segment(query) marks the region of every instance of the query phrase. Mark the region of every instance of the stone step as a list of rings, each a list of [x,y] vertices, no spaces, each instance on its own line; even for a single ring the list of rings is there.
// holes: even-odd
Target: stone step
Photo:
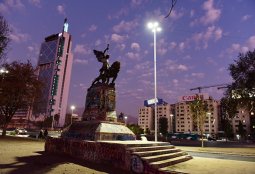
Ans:
[[[181,152],[171,153],[169,153],[160,155],[152,156],[142,157],[142,159],[143,159],[150,163],[158,161],[161,161],[174,158],[181,156],[189,155],[185,152],[183,151],[179,151]]]
[[[168,169],[170,168],[166,167],[163,167],[165,168],[160,168],[159,171],[162,172],[169,174],[188,174],[190,173],[186,173],[177,171],[172,171]]]
[[[168,153],[174,153],[182,151],[180,149],[172,148],[171,149],[157,150],[152,151],[138,152],[133,152],[133,154],[135,154],[141,157],[152,156],[160,155]]]
[[[186,156],[180,156],[175,158],[159,161],[150,163],[150,165],[154,167],[155,168],[162,168],[173,165],[179,163],[187,161],[191,159],[192,159],[192,157],[188,155],[184,155]]]
[[[130,144],[126,144],[124,145],[128,148],[137,147],[146,147],[161,146],[166,146],[171,144],[168,142],[153,142],[153,143],[149,141],[146,143],[138,143]]]
[[[172,145],[165,145],[163,146],[156,146],[142,147],[137,147],[129,148],[128,150],[132,151],[133,152],[138,152],[151,151],[167,149],[172,149],[176,147]]]

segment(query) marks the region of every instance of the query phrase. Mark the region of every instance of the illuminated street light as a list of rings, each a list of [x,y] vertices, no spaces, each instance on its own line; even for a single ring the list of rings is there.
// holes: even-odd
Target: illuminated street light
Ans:
[[[125,125],[127,125],[127,121],[128,117],[126,116],[124,117],[125,123]]]
[[[171,123],[170,121],[171,127],[171,131],[173,134],[173,116],[175,115],[171,114],[170,113],[170,117]]]
[[[71,113],[71,125],[72,123],[73,111],[74,111],[76,107],[74,105],[70,105],[72,106],[70,107],[72,112]]]
[[[154,90],[155,98],[154,96],[155,112],[155,140],[157,143],[157,126],[158,128],[157,123],[157,88],[156,71],[156,33],[161,31],[161,27],[160,29],[159,24],[158,22],[149,22],[148,24],[148,28],[153,32],[154,36],[154,88],[155,92]]]

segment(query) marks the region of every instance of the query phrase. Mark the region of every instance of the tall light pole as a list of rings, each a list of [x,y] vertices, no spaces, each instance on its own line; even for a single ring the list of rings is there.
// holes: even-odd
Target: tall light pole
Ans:
[[[70,107],[72,112],[71,113],[71,125],[72,123],[73,111],[74,111],[75,107],[74,105],[70,105],[72,106]]]
[[[127,121],[128,117],[126,115],[124,118],[125,122],[125,126],[127,126]]]
[[[161,27],[160,29],[159,24],[158,22],[149,22],[148,24],[148,28],[153,32],[154,36],[154,97],[155,95],[154,99],[155,109],[154,108],[155,112],[155,140],[157,143],[157,126],[158,128],[157,123],[157,88],[156,71],[156,33],[161,31]]]
[[[175,115],[171,114],[170,115],[171,124],[170,122],[171,126],[171,133],[173,133],[173,116]]]

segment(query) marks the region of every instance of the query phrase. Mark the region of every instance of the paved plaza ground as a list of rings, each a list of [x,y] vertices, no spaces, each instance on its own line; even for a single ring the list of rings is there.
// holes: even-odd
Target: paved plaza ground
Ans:
[[[38,140],[19,138],[8,137],[3,139],[4,138],[0,137],[0,174],[40,174],[44,173],[49,174],[74,174],[78,173],[91,174],[101,174],[105,173],[118,174],[123,174],[128,173],[115,168],[109,166],[104,166],[99,164],[95,164],[86,162],[66,156],[52,155],[44,153],[44,140]],[[253,162],[219,159],[211,158],[193,157],[195,158],[187,162],[175,165],[169,168],[179,171],[195,174],[212,174],[216,173],[229,174],[255,174],[255,161]],[[255,148],[204,148],[202,149],[198,147],[178,147],[184,150],[191,151],[207,151],[217,153],[231,153],[247,155],[255,155]]]

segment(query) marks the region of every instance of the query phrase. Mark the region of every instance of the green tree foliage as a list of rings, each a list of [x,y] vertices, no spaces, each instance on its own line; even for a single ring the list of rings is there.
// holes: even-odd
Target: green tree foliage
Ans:
[[[38,100],[41,94],[43,83],[37,79],[37,77],[35,74],[35,70],[30,62],[24,63],[20,63],[15,61],[9,64],[3,64],[4,68],[9,71],[9,73],[0,75],[0,87],[1,91],[0,96],[0,116],[1,124],[3,128],[3,132],[2,135],[5,136],[7,127],[13,116],[18,109],[28,108],[28,107],[33,105],[34,101]]]
[[[244,107],[248,109],[249,111],[254,112],[255,110],[255,58],[255,50],[253,51],[249,51],[245,54],[241,53],[239,54],[238,59],[234,63],[229,65],[230,76],[231,74],[233,81],[233,82],[229,87],[226,94],[227,96],[231,96],[233,99],[237,99],[238,105],[240,107]]]
[[[202,99],[197,95],[195,98],[195,100],[190,103],[191,112],[193,117],[193,123],[197,126],[198,130],[199,131],[202,138],[202,142],[201,146],[204,147],[203,135],[204,133],[204,125],[207,115],[206,113],[210,111],[209,110],[208,107],[207,102]]]
[[[139,125],[135,124],[131,124],[126,126],[136,135],[139,135],[144,133],[144,131]]]
[[[166,117],[160,117],[159,120],[159,132],[163,134],[164,136],[168,133],[167,128],[168,130],[168,121]]]
[[[0,15],[0,63],[1,63],[5,56],[7,47],[10,40],[9,36],[10,32],[9,26],[7,22],[4,18],[4,17]]]

